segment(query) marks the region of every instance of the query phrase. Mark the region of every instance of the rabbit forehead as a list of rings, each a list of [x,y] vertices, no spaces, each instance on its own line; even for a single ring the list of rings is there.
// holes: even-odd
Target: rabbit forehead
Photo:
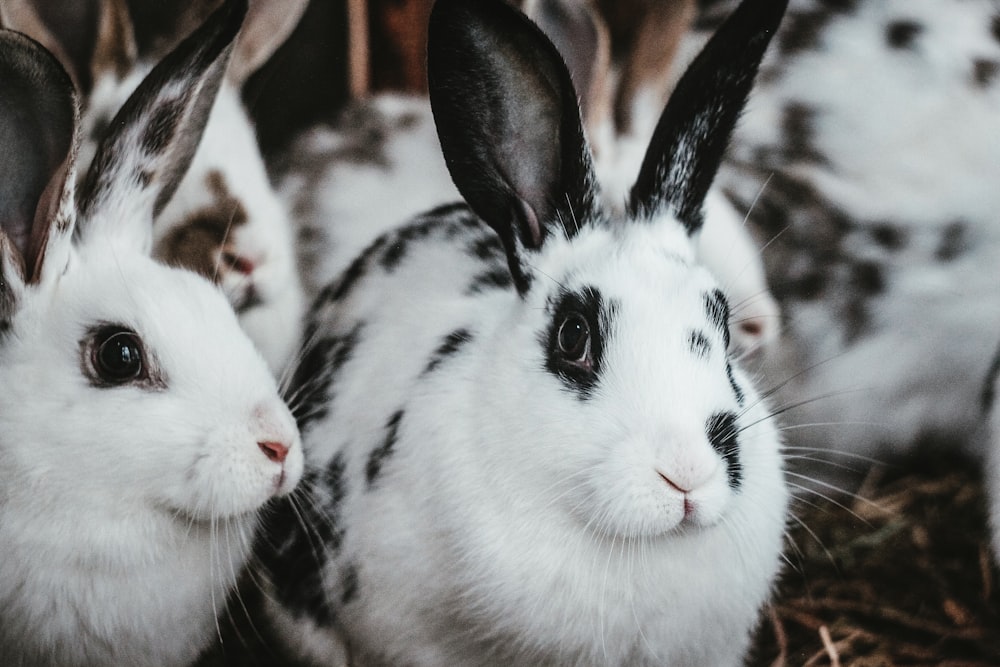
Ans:
[[[98,325],[111,324],[133,329],[142,338],[144,346],[167,376],[169,387],[190,384],[224,385],[228,393],[239,393],[239,387],[273,389],[274,384],[255,349],[240,329],[233,311],[219,290],[202,278],[186,270],[166,267],[144,256],[129,252],[116,253],[113,247],[91,248],[85,245],[78,262],[73,262],[56,287],[47,316],[51,318],[53,328],[79,335]],[[91,257],[88,252],[99,252],[101,257]]]
[[[536,272],[545,278],[543,289],[551,293],[558,292],[559,287],[575,289],[588,286],[598,289],[607,297],[619,300],[641,300],[648,296],[666,306],[657,295],[696,295],[715,286],[709,273],[697,262],[691,240],[681,226],[670,219],[658,223],[631,223],[612,225],[595,225],[586,228],[571,240],[558,239],[535,264]]]

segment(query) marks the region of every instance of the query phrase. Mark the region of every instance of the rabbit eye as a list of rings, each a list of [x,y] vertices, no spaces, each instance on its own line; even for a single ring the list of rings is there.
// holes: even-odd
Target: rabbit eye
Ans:
[[[144,373],[144,362],[141,342],[137,334],[131,331],[123,330],[109,330],[100,336],[94,349],[94,367],[102,380],[114,384],[121,384],[141,377]]]
[[[576,393],[582,401],[590,397],[600,378],[603,355],[605,327],[610,327],[615,317],[616,307],[613,302],[605,302],[597,288],[586,287],[577,292],[561,292],[551,302],[552,318],[549,322],[547,330],[539,339],[545,347],[545,368],[562,382],[566,388]]]
[[[567,359],[579,363],[585,363],[589,353],[590,343],[590,332],[589,325],[586,319],[578,313],[570,313],[562,322],[559,327],[557,338],[559,350]]]

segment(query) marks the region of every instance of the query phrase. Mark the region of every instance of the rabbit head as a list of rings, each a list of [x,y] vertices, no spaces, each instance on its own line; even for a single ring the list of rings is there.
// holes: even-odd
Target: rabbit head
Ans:
[[[732,369],[724,354],[729,342],[729,305],[710,274],[699,265],[692,237],[703,227],[706,196],[767,44],[783,12],[784,4],[744,2],[685,73],[659,120],[622,217],[610,215],[602,207],[573,87],[553,46],[535,30],[509,28],[514,37],[499,40],[496,26],[513,22],[505,8],[466,10],[440,0],[431,21],[428,55],[430,97],[446,162],[456,185],[470,206],[500,236],[512,282],[523,302],[523,311],[549,323],[511,324],[514,329],[541,330],[545,368],[559,380],[548,399],[524,391],[523,365],[509,362],[528,341],[512,332],[490,365],[498,386],[484,399],[499,411],[544,419],[566,390],[584,400],[608,401],[617,419],[584,425],[576,435],[600,449],[601,431],[609,441],[645,440],[623,446],[623,451],[644,451],[669,487],[688,490],[715,476],[720,509],[739,476],[737,456],[724,451],[721,423],[734,424],[745,397],[732,381]],[[658,415],[652,425],[623,438],[623,424],[642,424],[642,415]],[[687,515],[681,502],[676,514],[650,511],[657,521],[680,522]],[[602,481],[586,493],[621,497]],[[709,350],[722,344],[715,364],[704,364]],[[662,405],[664,396],[678,396],[675,407]],[[704,520],[713,520],[711,502],[706,500]],[[709,408],[726,396],[727,410]]]
[[[582,117],[595,159],[594,167],[606,205],[620,211],[642,161],[661,110],[678,75],[677,49],[694,19],[695,3],[684,0],[657,2],[638,0],[618,3],[583,0],[531,0],[524,3],[524,11],[539,25],[564,56],[576,89],[580,91]],[[780,310],[767,285],[758,243],[751,235],[743,217],[715,187],[706,197],[705,224],[696,237],[697,256],[712,272],[735,307],[731,334],[735,350],[745,353],[754,352],[775,342],[780,328]]]
[[[269,58],[295,26],[306,5],[305,1],[285,2],[254,0],[250,6],[201,140],[186,174],[157,214],[154,230],[154,256],[164,262],[192,269],[221,285],[244,327],[275,373],[281,370],[294,350],[305,301],[295,261],[294,237],[288,213],[268,179],[252,122],[242,102],[240,91],[247,78]],[[156,59],[139,56],[134,26],[125,0],[98,0],[93,12],[98,18],[89,62],[67,67],[77,81],[91,81],[82,116],[82,143],[78,164],[85,173],[115,114],[149,73]],[[32,7],[33,0],[16,0],[5,18],[6,25],[20,29],[57,49],[57,55],[67,52]],[[219,3],[205,2],[186,8],[179,30],[183,30]]]

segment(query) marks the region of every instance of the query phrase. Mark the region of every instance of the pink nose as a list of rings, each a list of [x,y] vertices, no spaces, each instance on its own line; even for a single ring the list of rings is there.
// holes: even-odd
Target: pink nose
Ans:
[[[271,441],[258,442],[259,447],[266,457],[270,460],[281,464],[286,458],[289,451],[289,447],[283,443]]]
[[[676,490],[684,494],[688,493],[692,490],[686,487],[685,489],[686,485],[682,485],[676,482],[671,478],[661,472],[658,472],[658,475],[670,486]]]
[[[255,270],[256,266],[253,260],[230,252],[223,253],[223,260],[236,272],[246,275],[250,275]]]

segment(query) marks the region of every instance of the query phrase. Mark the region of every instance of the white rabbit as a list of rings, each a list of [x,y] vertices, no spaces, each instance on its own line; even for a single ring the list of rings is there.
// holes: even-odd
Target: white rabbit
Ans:
[[[358,254],[378,236],[397,227],[417,213],[460,199],[442,158],[428,100],[421,96],[384,93],[348,104],[334,125],[316,126],[303,133],[274,165],[282,197],[288,202],[300,233],[299,254],[307,294],[313,295],[342,272]],[[605,20],[590,3],[577,0],[535,0],[523,3],[525,11],[547,33],[566,58],[577,89],[581,91],[586,132],[595,148],[595,169],[606,203],[617,211],[623,209],[629,189],[636,176],[663,103],[662,90],[670,80],[670,51],[653,53],[663,43],[645,40],[630,53],[621,77],[612,72]],[[744,221],[724,196],[712,189],[706,203],[705,225],[696,238],[699,258],[711,269],[734,306],[733,342],[740,351],[750,351],[771,344],[778,336],[780,313],[767,288],[758,247],[745,228]],[[644,24],[646,33],[663,34],[664,13],[651,6]],[[624,108],[637,107],[629,116],[628,132],[612,127],[611,106]],[[621,79],[618,88],[608,82]]]
[[[779,565],[788,498],[777,430],[766,403],[728,353],[729,304],[709,271],[698,263],[691,235],[701,226],[703,202],[764,50],[782,15],[782,2],[746,0],[683,78],[662,117],[624,215],[609,214],[601,202],[570,76],[553,46],[528,18],[502,1],[438,0],[431,15],[428,52],[430,96],[446,162],[465,203],[441,207],[382,237],[364,251],[315,304],[291,397],[311,462],[302,489],[268,515],[256,564],[267,577],[266,608],[287,647],[317,664],[332,664],[347,647],[353,664],[462,665],[497,664],[739,665]]]
[[[273,371],[279,373],[287,364],[299,337],[305,302],[295,254],[295,237],[288,211],[269,182],[252,123],[239,96],[243,83],[283,43],[306,7],[306,0],[253,0],[193,162],[172,198],[157,213],[154,229],[154,256],[167,263],[190,268],[218,282],[236,310],[242,326],[261,351]],[[100,0],[92,61],[88,65],[93,85],[84,101],[80,163],[83,173],[116,112],[155,65],[155,59],[138,57],[133,27],[125,0]],[[31,0],[13,0],[6,22],[49,45],[59,44],[34,13]],[[186,10],[195,16],[202,9],[205,2]]]
[[[19,32],[0,30],[0,230],[0,552],[0,653],[6,666],[124,665],[164,667],[191,663],[217,632],[215,618],[248,555],[259,509],[270,499],[289,492],[302,475],[303,456],[296,426],[263,359],[243,332],[220,290],[189,270],[166,267],[150,259],[153,212],[171,192],[193,154],[246,9],[245,0],[228,2],[157,67],[124,105],[77,193],[75,163],[79,134],[76,98],[69,77],[50,54]]]
[[[752,208],[749,221],[768,244],[764,257],[770,287],[780,302],[785,319],[783,340],[772,348],[766,369],[776,382],[792,377],[775,398],[782,405],[802,404],[787,413],[790,424],[810,427],[795,430],[800,445],[883,458],[929,444],[943,444],[980,455],[972,437],[979,426],[981,379],[993,356],[1000,324],[1000,195],[1000,27],[995,0],[863,0],[840,3],[795,0],[760,76],[717,182],[743,208]]]

